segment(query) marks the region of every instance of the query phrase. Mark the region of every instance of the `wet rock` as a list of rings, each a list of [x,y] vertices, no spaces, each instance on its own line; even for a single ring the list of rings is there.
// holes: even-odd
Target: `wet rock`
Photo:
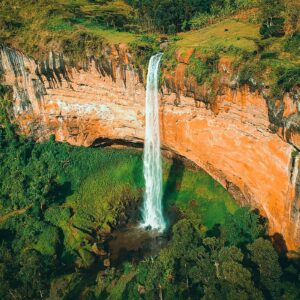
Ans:
[[[107,254],[107,253],[103,248],[99,247],[98,246],[95,242],[92,247],[92,251],[97,255],[102,256],[106,256]]]

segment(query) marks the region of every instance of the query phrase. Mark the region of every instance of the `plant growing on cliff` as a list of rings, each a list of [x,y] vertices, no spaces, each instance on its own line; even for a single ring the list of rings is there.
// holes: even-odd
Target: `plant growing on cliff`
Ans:
[[[219,57],[217,53],[203,55],[202,57],[196,57],[195,53],[193,53],[189,61],[188,65],[186,69],[186,76],[192,76],[196,79],[198,84],[200,84],[200,85],[209,80],[212,74],[217,72],[217,68]]]
[[[0,84],[0,126],[8,125],[8,122],[11,115],[12,105],[12,90],[10,87],[4,86]]]
[[[76,32],[70,37],[63,39],[61,43],[61,47],[63,52],[66,56],[68,58],[74,63],[84,60],[88,57],[94,56],[97,57],[101,57],[104,46],[106,42],[104,38],[93,34],[82,31]]]
[[[169,71],[173,71],[176,67],[178,62],[177,62],[176,58],[176,54],[177,46],[173,44],[171,44],[162,52],[164,53],[161,62],[161,69],[165,69]]]
[[[260,3],[262,23],[260,29],[260,34],[264,37],[262,38],[276,37],[280,37],[284,35],[284,17],[283,13],[284,9],[284,4],[282,0],[271,0],[273,1],[267,0],[261,0]]]
[[[130,49],[132,56],[132,60],[136,68],[140,70],[143,74],[143,78],[145,81],[147,69],[149,61],[152,55],[156,54],[156,53],[160,52],[159,43],[157,36],[153,35],[142,35],[140,38],[130,43]]]

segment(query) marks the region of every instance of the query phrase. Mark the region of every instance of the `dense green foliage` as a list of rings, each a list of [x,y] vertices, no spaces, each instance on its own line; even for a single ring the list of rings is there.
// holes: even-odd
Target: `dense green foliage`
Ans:
[[[127,2],[137,9],[138,13],[138,21],[140,22],[142,29],[147,30],[158,31],[166,33],[173,34],[179,31],[187,30],[190,28],[189,21],[194,14],[199,11],[204,12],[209,11],[210,6],[213,1],[209,0],[200,1],[196,0],[189,0],[185,1],[181,0],[153,0],[155,1],[144,0],[140,1],[136,0],[127,0]]]
[[[51,278],[78,268],[90,268],[96,260],[101,264],[101,260],[93,252],[93,246],[102,237],[102,233],[110,232],[111,228],[117,226],[119,217],[123,215],[128,204],[135,205],[140,198],[143,182],[138,175],[141,171],[140,154],[133,151],[122,151],[90,149],[72,147],[66,144],[58,144],[52,139],[44,143],[38,144],[15,135],[13,126],[7,126],[3,123],[4,127],[0,128],[0,237],[0,260],[1,274],[0,295],[1,299],[42,299],[49,293]],[[7,117],[7,113],[3,111],[3,118]]]
[[[218,54],[209,54],[201,58],[196,58],[194,53],[190,59],[189,64],[186,70],[186,75],[188,76],[193,75],[196,79],[198,84],[202,84],[206,81],[208,81],[211,75],[217,71],[218,60],[219,58]]]
[[[241,208],[230,218],[226,219],[224,225],[216,226],[211,231],[204,231],[191,220],[189,214],[173,226],[171,238],[168,244],[157,256],[146,258],[138,264],[129,262],[124,263],[122,269],[111,269],[106,273],[99,273],[95,283],[89,283],[89,299],[185,299],[298,299],[299,295],[299,261],[283,262],[274,249],[271,242],[265,237],[265,223],[258,216],[247,208]],[[64,294],[67,300],[69,291]]]
[[[283,275],[278,256],[268,239],[263,238],[264,232],[264,222],[256,214],[251,212],[246,207],[236,211],[233,216],[225,220],[225,224],[215,228],[211,231],[204,233],[190,221],[190,215],[173,226],[172,238],[168,246],[160,252],[159,256],[142,262],[135,268],[136,276],[119,299],[140,299],[139,291],[144,291],[144,299],[159,299],[162,294],[164,299],[252,299],[279,299],[283,297],[295,299],[299,296],[297,288],[298,282],[296,272]],[[288,285],[285,276],[292,280]],[[291,264],[289,268],[294,268]]]

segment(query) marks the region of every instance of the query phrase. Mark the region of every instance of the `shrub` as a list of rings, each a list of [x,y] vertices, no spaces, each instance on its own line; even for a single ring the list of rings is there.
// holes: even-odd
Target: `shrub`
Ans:
[[[192,18],[190,22],[192,30],[193,29],[200,29],[209,25],[213,23],[214,23],[215,19],[216,19],[215,16],[213,16],[207,13],[198,13]]]
[[[48,226],[43,230],[38,239],[38,241],[35,247],[35,249],[42,253],[44,255],[54,256],[55,255],[58,248],[59,242],[60,244],[60,239],[59,232],[57,228],[53,226]]]
[[[239,72],[238,80],[240,85],[245,85],[247,84],[251,86],[249,87],[256,88],[258,84],[257,81],[260,80],[258,81],[262,80],[261,76],[263,72],[264,68],[264,66],[255,62],[251,61],[250,63],[247,63],[243,65]]]
[[[279,17],[277,18],[267,19],[263,21],[263,22],[260,29],[260,33],[263,37],[264,38],[275,37],[279,37],[284,36],[285,32],[284,31],[284,18]]]
[[[289,52],[295,55],[300,55],[300,31],[298,31],[292,36],[287,39],[286,40],[284,43],[284,50]]]
[[[277,82],[278,86],[282,89],[282,91],[286,92],[290,91],[293,87],[298,86],[300,86],[300,65],[294,65],[296,66],[285,67],[281,67],[277,69],[276,73],[278,77],[278,81]]]
[[[220,57],[216,54],[207,55],[202,61],[200,58],[196,58],[194,54],[193,54],[190,59],[189,64],[186,70],[186,74],[187,76],[191,75],[195,77],[197,81],[198,84],[202,84],[209,79],[212,74],[217,71],[217,66],[219,58]]]
[[[104,47],[105,41],[103,37],[82,31],[78,31],[70,37],[66,38],[62,40],[61,45],[62,50],[66,56],[74,62],[79,61],[88,56],[101,56],[103,47]]]
[[[163,54],[161,65],[162,65],[162,69],[173,70],[174,70],[177,64],[176,57],[176,49],[177,49],[176,45],[170,45],[164,52],[164,56]]]
[[[130,44],[130,49],[134,58],[133,61],[138,68],[142,67],[145,72],[146,70],[151,56],[160,51],[159,44],[158,40],[157,40],[156,36],[152,35],[142,35],[140,38],[131,43]]]
[[[263,52],[261,55],[261,59],[274,59],[278,58],[278,54],[279,54],[278,52],[270,51],[265,51],[267,52]]]

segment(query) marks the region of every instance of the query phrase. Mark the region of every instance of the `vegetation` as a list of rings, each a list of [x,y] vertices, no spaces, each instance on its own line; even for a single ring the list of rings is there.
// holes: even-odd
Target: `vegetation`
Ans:
[[[56,143],[53,138],[41,144],[16,134],[16,127],[11,122],[11,90],[0,85],[0,299],[45,299],[54,295],[60,299],[285,299],[299,299],[300,271],[299,259],[288,260],[284,249],[278,254],[273,245],[274,240],[267,235],[267,221],[248,208],[239,208],[225,189],[201,170],[193,171],[186,169],[180,160],[164,161],[164,196],[165,212],[170,218],[169,241],[157,256],[146,257],[141,261],[127,261],[117,268],[105,265],[107,245],[111,232],[128,221],[130,207],[136,207],[140,202],[143,192],[141,154],[138,150],[89,149]],[[147,64],[151,55],[160,51],[160,41],[168,40],[162,64],[169,71],[173,71],[177,65],[176,54],[185,55],[192,47],[192,54],[185,75],[194,77],[199,85],[211,84],[219,72],[218,61],[224,57],[230,61],[234,70],[232,79],[238,85],[248,85],[253,89],[269,88],[268,103],[270,107],[286,93],[300,86],[299,34],[299,3],[295,0],[263,0],[201,1],[191,0],[129,1],[87,0],[31,1],[3,0],[0,4],[0,42],[19,48],[36,58],[45,58],[50,49],[63,52],[73,64],[87,56],[100,57],[107,44],[128,43],[134,60],[144,77]]]
[[[148,62],[151,55],[160,51],[160,42],[167,39],[170,45],[164,49],[163,66],[170,70],[174,70],[176,66],[176,51],[184,52],[191,48],[205,55],[200,60],[192,58],[188,67],[187,74],[194,76],[199,84],[212,84],[212,79],[218,72],[218,68],[208,68],[205,62],[206,56],[227,57],[235,67],[233,77],[238,77],[238,85],[248,84],[253,88],[271,87],[269,95],[273,102],[295,87],[299,86],[299,23],[300,7],[297,0],[237,0],[227,1],[211,0],[199,1],[193,0],[185,1],[179,0],[141,1],[131,0],[123,1],[92,0],[29,1],[25,7],[22,0],[4,1],[0,5],[0,41],[16,47],[37,58],[45,58],[50,49],[64,52],[65,56],[74,64],[87,56],[101,57],[108,43],[129,43],[134,63],[140,70],[141,77],[145,77]]]
[[[0,293],[2,299],[43,299],[49,294],[51,281],[55,285],[63,285],[65,278],[70,278],[70,295],[84,283],[89,282],[94,276],[94,270],[88,276],[84,270],[93,270],[97,264],[101,273],[103,268],[104,258],[98,255],[99,247],[105,248],[105,239],[118,224],[128,218],[127,207],[136,205],[141,198],[143,188],[141,152],[130,150],[96,149],[71,146],[57,143],[51,138],[46,142],[38,144],[15,134],[15,127],[7,120],[11,108],[8,100],[2,101],[0,137],[0,157],[1,161],[0,174],[0,249],[1,284]],[[186,170],[182,164],[164,162],[164,171],[166,212],[176,206],[181,215],[188,213],[194,205],[199,215],[205,217],[205,228],[210,228],[216,223],[223,222],[226,215],[235,211],[236,205],[225,190],[205,173]],[[201,191],[197,189],[195,183],[205,186]],[[193,203],[186,200],[190,197],[194,198]]]
[[[131,52],[133,56],[133,60],[136,67],[136,68],[141,70],[144,80],[146,77],[146,72],[148,64],[149,61],[152,55],[159,52],[159,43],[156,36],[154,35],[143,35],[138,39],[137,39],[129,44],[130,46]]]
[[[218,60],[219,58],[217,54],[207,55],[201,59],[195,57],[195,54],[193,54],[190,59],[189,64],[186,70],[186,75],[189,76],[194,76],[196,79],[198,84],[200,85],[209,80],[211,74],[217,71]]]
[[[194,17],[190,20],[191,28],[194,29],[199,29],[215,23],[217,23],[224,19],[234,15],[235,14],[246,9],[257,7],[258,4],[256,0],[235,0],[231,1],[212,1],[211,7],[209,12],[199,12],[193,16]],[[251,15],[247,17],[253,16],[253,11],[249,11]]]
[[[44,0],[34,1],[27,1],[25,6],[23,0],[5,0],[0,2],[0,41],[13,46],[36,58],[45,58],[50,49],[57,51],[69,50],[69,42],[83,38],[87,43],[88,48],[83,51],[82,55],[87,54],[98,54],[99,46],[104,42],[113,44],[122,42],[127,43],[134,39],[134,35],[124,31],[131,18],[132,8],[122,1],[99,1],[79,0],[73,1],[69,0],[49,1]],[[79,53],[81,45],[75,52]],[[87,50],[95,50],[95,53]]]

